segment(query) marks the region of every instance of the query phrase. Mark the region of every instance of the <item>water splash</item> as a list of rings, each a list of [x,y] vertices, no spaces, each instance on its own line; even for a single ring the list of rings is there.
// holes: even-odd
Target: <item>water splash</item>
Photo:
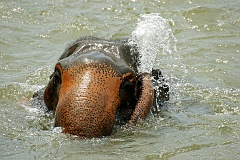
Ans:
[[[177,40],[174,36],[169,24],[169,20],[163,18],[157,13],[152,13],[150,14],[142,14],[138,20],[136,27],[132,33],[130,38],[129,43],[133,45],[137,45],[140,55],[140,60],[138,68],[139,73],[140,72],[146,72],[151,73],[156,57],[159,54],[164,54],[162,55],[168,54],[172,55],[172,52],[176,52],[176,44]]]

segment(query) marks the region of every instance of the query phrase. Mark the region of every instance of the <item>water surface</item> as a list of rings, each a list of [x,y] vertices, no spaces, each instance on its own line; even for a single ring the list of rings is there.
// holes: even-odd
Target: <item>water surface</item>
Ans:
[[[139,0],[77,1],[49,0],[35,1],[23,0],[15,1],[1,0],[0,5],[0,76],[0,159],[144,159],[148,160],[157,159],[238,159],[240,155],[240,74],[239,70],[240,64],[240,1],[236,0],[227,1],[223,0],[194,0],[163,0],[159,1],[151,0]],[[166,52],[160,49],[156,55],[154,67],[161,69],[171,88],[171,99],[167,110],[157,117],[150,118],[145,122],[134,128],[122,127],[112,136],[100,139],[83,140],[62,134],[58,128],[53,128],[53,118],[51,113],[45,114],[40,110],[26,105],[26,101],[31,97],[33,92],[45,86],[57,60],[68,44],[74,41],[79,37],[90,35],[108,39],[131,37],[132,33],[137,26],[140,15],[156,13],[168,21],[172,34],[177,38],[176,51]]]

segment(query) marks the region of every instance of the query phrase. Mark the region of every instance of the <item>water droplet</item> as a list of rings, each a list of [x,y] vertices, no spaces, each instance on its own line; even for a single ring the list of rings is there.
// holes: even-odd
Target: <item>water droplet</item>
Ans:
[[[132,33],[131,38],[128,43],[132,44],[137,45],[140,55],[140,62],[139,69],[138,67],[139,72],[146,72],[150,73],[152,70],[157,54],[170,54],[174,51],[176,51],[176,40],[170,27],[169,22],[168,20],[163,18],[157,13],[152,13],[150,14],[144,14],[140,15],[140,17],[136,26],[136,27]]]

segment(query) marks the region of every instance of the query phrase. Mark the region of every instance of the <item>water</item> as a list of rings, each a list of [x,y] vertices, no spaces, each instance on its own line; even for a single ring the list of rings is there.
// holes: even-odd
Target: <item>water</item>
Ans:
[[[240,155],[240,123],[239,112],[240,102],[239,66],[240,54],[240,12],[239,8],[240,4],[239,0],[199,1],[182,0],[144,1],[135,0],[129,1],[74,1],[68,2],[60,0],[50,0],[36,1],[21,0],[17,1],[0,1],[1,10],[0,17],[0,109],[0,159],[144,159],[148,160],[153,159],[239,159]],[[158,15],[166,21],[177,40],[176,51],[170,46],[170,52],[163,51],[161,45],[156,56],[153,66],[161,69],[166,79],[171,85],[170,105],[167,110],[162,113],[160,117],[150,118],[144,123],[134,128],[121,127],[113,136],[101,139],[83,140],[63,134],[59,128],[53,128],[53,118],[51,113],[45,115],[39,110],[28,105],[27,100],[37,90],[46,84],[56,61],[69,43],[73,42],[80,36],[90,35],[105,38],[131,37],[133,32],[138,26],[139,20],[150,20],[140,15],[149,16],[149,14]],[[171,39],[171,46],[176,42]]]
[[[151,73],[157,54],[169,54],[172,59],[171,55],[173,51],[176,51],[176,39],[173,35],[172,31],[167,20],[163,18],[157,13],[152,13],[150,14],[142,14],[138,20],[138,22],[136,28],[132,31],[129,43],[138,46],[138,48],[140,56],[140,61],[138,69],[139,72],[146,72]]]

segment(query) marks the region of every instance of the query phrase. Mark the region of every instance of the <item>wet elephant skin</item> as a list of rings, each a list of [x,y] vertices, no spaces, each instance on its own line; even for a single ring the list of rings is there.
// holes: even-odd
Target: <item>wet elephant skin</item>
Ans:
[[[68,47],[59,59],[55,66],[54,73],[50,76],[50,80],[44,91],[44,101],[48,109],[54,111],[55,117],[55,126],[59,126],[63,128],[63,132],[81,137],[100,137],[110,135],[115,124],[121,125],[128,123],[135,124],[141,120],[146,118],[150,111],[152,106],[156,105],[155,98],[162,102],[168,99],[168,86],[160,84],[154,91],[153,80],[162,79],[160,70],[155,70],[151,73],[138,73],[137,67],[138,65],[138,53],[136,47],[128,44],[126,40],[116,40],[112,41],[104,40],[92,37],[85,37],[78,40]],[[163,94],[156,95],[156,90]]]

